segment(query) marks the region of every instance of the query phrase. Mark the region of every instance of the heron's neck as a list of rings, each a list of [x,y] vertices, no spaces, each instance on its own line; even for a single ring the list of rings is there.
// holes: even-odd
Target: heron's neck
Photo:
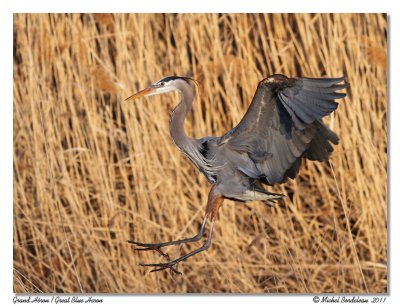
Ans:
[[[193,143],[193,139],[187,136],[184,130],[184,122],[186,117],[192,106],[193,101],[194,97],[194,93],[192,88],[189,84],[185,83],[185,84],[182,83],[179,89],[182,98],[181,102],[175,107],[171,114],[170,127],[170,132],[174,142],[182,151],[187,152],[189,146]]]

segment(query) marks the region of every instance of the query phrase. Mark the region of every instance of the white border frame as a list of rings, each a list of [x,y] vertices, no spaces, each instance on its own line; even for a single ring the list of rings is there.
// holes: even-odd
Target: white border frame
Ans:
[[[389,13],[389,50],[388,89],[389,105],[388,109],[389,137],[388,143],[389,165],[388,177],[389,181],[389,248],[389,292],[385,304],[394,305],[400,303],[400,288],[398,279],[400,270],[397,260],[400,256],[398,241],[393,239],[393,233],[400,233],[399,222],[394,220],[400,217],[399,178],[399,158],[400,112],[400,74],[400,11],[395,0],[337,0],[333,1],[313,0],[306,1],[286,0],[275,0],[263,1],[249,0],[238,2],[231,0],[198,0],[194,1],[170,0],[145,1],[125,0],[99,1],[89,0],[81,1],[73,0],[65,1],[43,0],[17,0],[0,4],[0,62],[1,110],[0,129],[1,137],[0,180],[1,195],[0,236],[1,257],[0,290],[0,305],[12,305],[14,296],[12,285],[13,249],[13,155],[12,151],[13,141],[12,130],[13,108],[13,13],[32,12],[135,12],[139,13],[158,12],[177,12],[181,13],[204,12],[248,13],[253,12],[279,13],[283,12],[358,13]],[[105,301],[100,305],[141,305],[150,304],[166,306],[193,305],[215,304],[223,302],[235,305],[250,303],[258,305],[295,304],[297,306],[314,304],[311,295],[191,295],[160,295],[156,296],[134,295],[93,295]]]

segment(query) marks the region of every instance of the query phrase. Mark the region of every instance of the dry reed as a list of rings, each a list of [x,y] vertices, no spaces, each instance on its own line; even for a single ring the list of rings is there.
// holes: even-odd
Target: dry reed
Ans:
[[[386,16],[381,14],[166,14],[95,15],[87,14],[15,14],[14,22],[14,292],[113,292],[117,293],[212,292],[278,293],[285,292],[387,292],[387,157]],[[282,206],[272,210],[258,202],[243,204],[226,201],[220,211],[212,249],[178,265],[184,275],[176,277],[167,272],[151,273],[137,263],[162,261],[157,253],[135,253],[126,239],[151,242],[181,238],[195,233],[203,216],[209,186],[205,180],[173,145],[168,132],[169,112],[178,101],[178,95],[158,96],[127,104],[121,103],[125,97],[164,76],[173,74],[192,76],[200,82],[193,112],[185,124],[191,136],[220,135],[238,123],[247,108],[259,80],[273,73],[313,77],[345,75],[351,85],[346,98],[335,113],[325,120],[341,139],[329,163],[304,163],[298,179],[268,189],[289,195]],[[189,250],[187,246],[167,249],[173,257]]]

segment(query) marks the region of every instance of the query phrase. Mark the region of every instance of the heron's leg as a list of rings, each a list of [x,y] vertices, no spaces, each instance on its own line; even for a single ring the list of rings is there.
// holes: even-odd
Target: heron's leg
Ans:
[[[154,272],[167,269],[171,269],[174,273],[181,274],[181,272],[177,271],[173,266],[180,262],[185,260],[188,258],[208,249],[211,245],[213,230],[213,228],[215,220],[212,220],[210,226],[210,231],[207,240],[204,245],[197,249],[174,260],[165,263],[151,264],[139,264],[142,266],[156,267],[152,270],[149,272]]]
[[[214,186],[210,192],[207,205],[205,221],[210,217],[211,221],[209,234],[207,240],[204,245],[197,249],[174,260],[165,263],[151,264],[139,264],[142,266],[148,266],[156,268],[150,271],[153,272],[158,271],[170,268],[174,272],[180,274],[180,272],[173,267],[178,263],[187,259],[188,258],[208,249],[211,245],[214,224],[219,208],[223,202],[224,199],[223,196],[214,191]]]
[[[194,236],[190,238],[182,239],[173,241],[158,243],[151,244],[149,243],[143,243],[135,241],[129,240],[127,242],[135,245],[140,247],[142,248],[135,248],[135,250],[141,251],[154,250],[158,252],[163,256],[169,259],[169,256],[162,251],[161,248],[163,247],[180,244],[194,242],[200,240],[203,236],[205,228],[205,226],[207,222],[207,216],[206,216],[203,221],[200,228],[198,233]]]

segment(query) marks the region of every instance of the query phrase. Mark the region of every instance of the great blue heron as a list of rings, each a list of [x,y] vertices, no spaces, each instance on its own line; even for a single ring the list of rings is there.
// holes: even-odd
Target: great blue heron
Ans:
[[[338,136],[320,120],[335,110],[338,105],[334,100],[344,98],[347,94],[336,92],[347,87],[344,77],[338,78],[289,78],[283,75],[277,74],[266,78],[260,82],[248,110],[238,125],[227,133],[219,137],[210,136],[199,139],[193,139],[187,136],[184,130],[184,120],[191,108],[194,97],[194,90],[191,84],[192,78],[173,76],[166,77],[125,100],[132,100],[141,97],[176,91],[181,94],[182,99],[172,112],[170,123],[170,133],[175,144],[203,174],[212,187],[209,193],[205,216],[198,233],[191,238],[153,244],[127,241],[138,246],[137,250],[155,250],[167,258],[168,262],[140,265],[153,267],[152,272],[169,268],[176,273],[180,273],[173,267],[178,263],[209,248],[211,244],[213,229],[218,210],[225,198],[241,201],[250,201],[254,200],[265,201],[280,199],[284,195],[267,192],[262,184],[270,185],[284,182],[289,178],[295,178],[303,158],[315,161],[326,161],[333,150],[332,144],[338,144]],[[211,222],[208,237],[204,245],[197,249],[172,261],[160,248],[197,241],[202,239],[208,219]]]

